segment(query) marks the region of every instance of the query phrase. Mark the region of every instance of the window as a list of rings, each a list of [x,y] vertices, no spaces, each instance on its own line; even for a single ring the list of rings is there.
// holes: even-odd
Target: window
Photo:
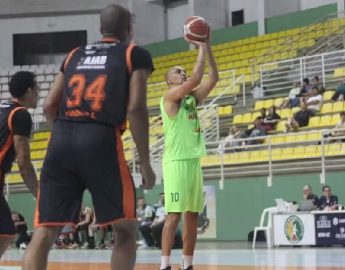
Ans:
[[[241,10],[233,11],[232,14],[232,26],[243,24],[244,24],[244,11],[243,9]]]
[[[68,32],[37,33],[27,34],[13,34],[13,61],[14,65],[25,65],[50,64],[61,63],[66,56],[66,54],[74,48],[86,44],[87,40],[87,31],[70,31]]]

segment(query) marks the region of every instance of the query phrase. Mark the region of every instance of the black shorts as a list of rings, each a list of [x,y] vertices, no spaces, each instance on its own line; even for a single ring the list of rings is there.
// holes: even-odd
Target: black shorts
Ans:
[[[44,226],[63,226],[69,224],[74,225],[78,223],[83,193],[87,188],[91,194],[98,225],[104,226],[114,223],[120,219],[135,219],[136,215],[135,198],[135,187],[124,156],[120,132],[111,126],[87,122],[73,122],[58,120],[54,124],[51,137],[41,173],[40,186],[35,215],[35,227]]]
[[[3,189],[4,188],[0,187],[0,237],[11,237],[11,238],[15,237],[16,233],[14,224],[12,218],[11,212],[3,194]],[[4,174],[0,173],[0,185],[1,187],[4,179]]]

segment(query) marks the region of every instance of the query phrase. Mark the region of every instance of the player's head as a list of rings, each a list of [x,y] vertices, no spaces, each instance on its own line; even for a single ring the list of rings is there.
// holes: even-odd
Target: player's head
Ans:
[[[130,12],[124,7],[120,5],[116,4],[111,4],[105,8],[101,11],[100,20],[101,25],[100,30],[104,37],[114,37],[118,39],[122,42],[129,43],[132,39],[133,32],[132,21],[132,16]]]
[[[13,75],[9,83],[9,89],[11,96],[15,99],[19,100],[23,106],[30,108],[36,108],[37,106],[39,90],[37,83],[35,79],[35,74],[31,72],[27,71],[19,71]]]
[[[170,68],[166,74],[166,82],[169,86],[180,85],[187,81],[187,77],[186,72],[183,68],[179,66],[175,66],[175,67]]]

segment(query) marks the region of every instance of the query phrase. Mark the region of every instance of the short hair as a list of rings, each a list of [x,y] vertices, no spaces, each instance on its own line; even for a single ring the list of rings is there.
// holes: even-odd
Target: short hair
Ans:
[[[12,97],[16,98],[20,98],[24,96],[28,90],[28,88],[32,88],[36,85],[35,78],[35,74],[31,72],[27,71],[19,71],[13,75],[9,83],[9,90]]]
[[[130,11],[121,5],[117,4],[112,4],[104,8],[101,12],[100,18],[101,28],[101,33],[105,36],[112,35],[116,37],[121,41],[126,38],[126,31],[128,31],[132,18]]]
[[[319,77],[317,75],[313,78],[318,81],[319,81]]]
[[[137,200],[144,199],[144,197],[143,196],[139,196],[138,195]]]
[[[345,111],[341,111],[343,112],[340,112],[340,116],[345,116]]]
[[[316,85],[312,87],[312,90],[317,89],[315,90],[319,91],[319,89]]]
[[[329,185],[325,185],[322,187],[322,191],[323,191],[327,188],[329,188],[331,191],[331,187]]]
[[[309,84],[309,78],[304,78],[303,81],[304,82],[308,84]]]
[[[161,192],[160,194],[159,192],[159,196],[164,195],[164,192]]]

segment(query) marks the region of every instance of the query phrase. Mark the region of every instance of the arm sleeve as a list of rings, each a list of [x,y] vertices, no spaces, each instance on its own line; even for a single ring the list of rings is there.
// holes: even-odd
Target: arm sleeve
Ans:
[[[12,130],[14,135],[18,135],[26,137],[30,137],[32,125],[32,120],[30,115],[28,111],[23,109],[22,110],[18,110],[13,116],[12,120],[12,124],[13,130]]]
[[[131,58],[133,68],[133,72],[134,70],[143,69],[147,69],[151,71],[152,72],[154,71],[154,67],[151,55],[150,54],[147,50],[141,47],[135,46],[132,51]]]

